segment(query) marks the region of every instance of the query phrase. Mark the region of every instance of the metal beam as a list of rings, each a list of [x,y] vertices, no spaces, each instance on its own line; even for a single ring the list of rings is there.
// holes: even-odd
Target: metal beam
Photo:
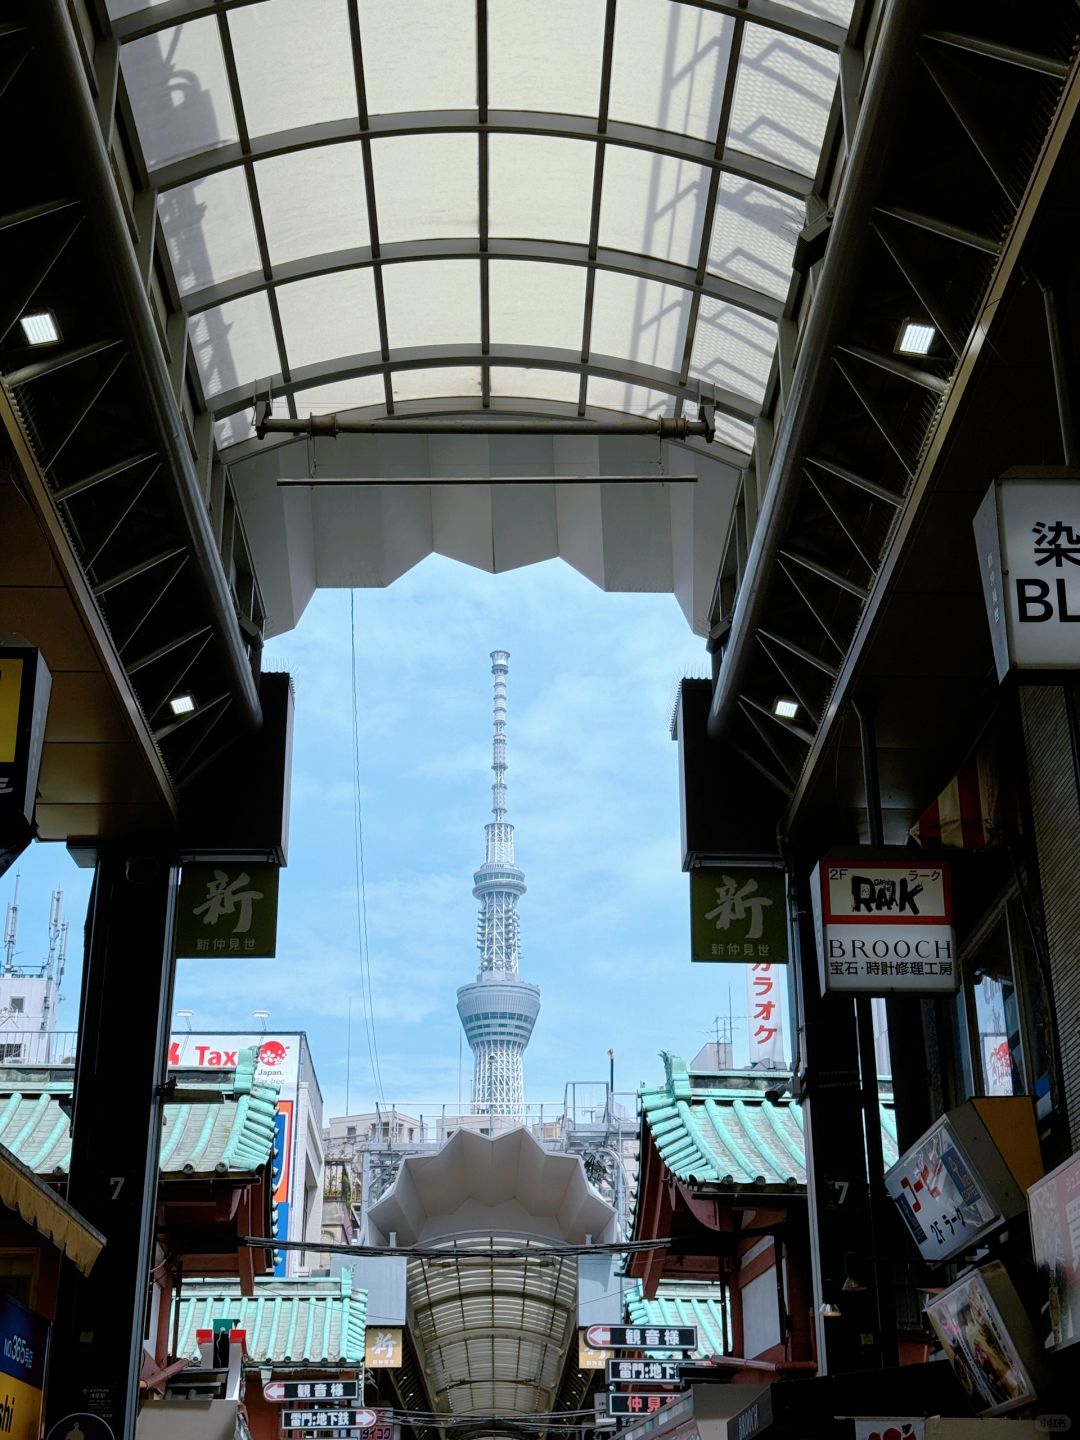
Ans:
[[[904,497],[832,460],[807,454],[804,463],[835,477],[894,507],[902,505]]]
[[[966,134],[992,176],[1014,209],[1019,206],[1023,193],[1012,177],[1011,156],[1006,157],[989,134],[938,59],[920,51],[920,58],[943,99]]]
[[[829,244],[804,332],[786,409],[778,427],[769,477],[741,584],[731,632],[713,691],[707,731],[715,740],[724,734],[734,713],[736,698],[746,689],[750,664],[756,654],[754,635],[763,622],[776,572],[776,560],[795,512],[802,485],[804,455],[812,443],[832,379],[827,359],[839,338],[851,304],[850,280],[865,245],[869,218],[877,199],[884,158],[896,141],[897,96],[906,85],[912,64],[912,53],[928,8],[924,0],[908,0],[905,4],[886,7],[875,45],[871,71],[863,95],[859,121],[838,196]]]
[[[780,548],[778,554],[837,587],[865,602],[868,594],[867,589],[849,578],[813,559],[789,548]]]
[[[381,138],[449,133],[470,134],[519,134],[618,144],[733,174],[803,200],[812,192],[813,178],[727,146],[717,159],[712,143],[643,125],[608,121],[606,130],[599,130],[597,118],[542,112],[490,111],[487,124],[482,126],[475,109],[462,110],[418,111],[369,117],[366,124],[349,119],[321,122],[251,138],[250,158],[254,161],[329,144],[362,141],[370,143]],[[204,150],[149,171],[149,182],[158,192],[193,182],[243,163],[246,157],[239,141]]]
[[[952,319],[935,284],[896,233],[896,224],[883,223],[879,218],[873,222],[873,227],[884,246],[951,350],[954,357],[959,355],[966,338]]]
[[[588,361],[591,351],[591,333],[595,296],[596,268],[594,263],[597,255],[603,187],[603,177],[606,149],[604,136],[607,132],[616,16],[616,0],[607,0],[606,6],[596,126],[597,138],[595,146],[593,179],[591,192],[589,238],[587,252],[588,262],[583,309],[581,359],[583,363]],[[587,371],[582,371],[579,383],[578,414],[583,416],[588,400]]]
[[[649,485],[696,484],[698,477],[689,475],[594,475],[539,474],[526,476],[516,475],[509,476],[491,475],[486,476],[450,475],[422,476],[395,476],[280,477],[273,482],[279,487],[329,488],[338,487],[385,486],[396,488],[404,486],[429,486],[433,488],[479,485],[484,486],[555,485],[581,486],[588,485]]]
[[[728,303],[774,321],[783,316],[784,300],[723,277],[705,272],[699,281],[693,267],[658,258],[598,246],[595,257],[591,259],[587,242],[505,239],[488,236],[486,249],[476,237],[449,238],[380,244],[375,254],[369,244],[270,266],[269,284],[278,286],[334,273],[435,260],[479,259],[483,256],[500,261],[527,261],[596,268],[669,285],[680,286],[696,294]],[[250,271],[221,282],[186,292],[180,302],[185,314],[194,315],[264,289],[268,282],[261,271]]]
[[[189,545],[207,613],[220,637],[219,652],[234,693],[242,724],[254,728],[262,721],[259,698],[233,600],[217,550],[183,420],[171,389],[157,326],[139,272],[126,214],[122,208],[110,158],[104,147],[73,23],[65,0],[37,0],[30,11],[37,41],[49,58],[50,101],[87,208],[92,214],[107,282],[115,298],[131,356],[131,387],[141,401],[154,444],[160,447],[179,526]]]
[[[940,45],[1009,64],[1013,66],[1063,80],[1069,73],[1069,64],[1051,57],[979,37],[944,31],[929,31],[926,38]]]
[[[874,395],[868,390],[861,378],[856,377],[854,367],[844,363],[837,354],[833,356],[834,362],[850,386],[869,417],[899,461],[908,475],[912,473],[914,461],[904,448],[904,440],[890,417],[885,414]]]
[[[889,205],[875,207],[875,213],[892,218],[914,227],[970,248],[974,248],[991,257],[995,257],[1001,252],[1001,245],[998,240],[941,218],[927,215],[904,207]]]
[[[337,358],[295,370],[289,382],[281,375],[258,377],[258,384],[277,396],[360,376],[392,373],[397,370],[479,366],[484,358],[479,344],[406,347],[395,351],[388,362],[375,352]],[[696,383],[683,385],[672,372],[641,363],[610,356],[594,355],[583,365],[579,352],[554,347],[494,344],[490,346],[490,364],[514,367],[543,368],[594,374],[697,401],[700,389]],[[242,411],[252,405],[252,379],[208,399],[208,407],[216,419]],[[713,391],[710,386],[709,399],[715,399],[716,409],[745,421],[753,421],[761,412],[755,401],[731,391]]]
[[[818,656],[786,637],[764,629],[758,632],[761,638],[787,650],[800,659],[821,671],[831,679],[835,680],[839,672],[836,666],[830,664]]]
[[[948,388],[948,380],[940,375],[913,364],[903,359],[861,346],[843,344],[837,347],[838,353],[850,356],[880,370],[940,395]]]
[[[728,16],[742,16],[765,28],[819,45],[828,50],[838,50],[847,35],[842,26],[767,0],[681,0],[688,7]],[[259,0],[164,0],[160,5],[149,5],[112,21],[113,32],[120,41],[127,43],[196,19],[262,2]]]
[[[711,432],[706,420],[636,417],[604,422],[577,417],[539,417],[527,419],[488,413],[476,413],[439,417],[347,418],[336,414],[316,415],[294,419],[278,418],[264,412],[264,401],[256,405],[256,433],[260,439],[268,432],[334,438],[339,434],[412,434],[601,435],[652,435],[661,440],[683,441],[693,435],[710,439]]]

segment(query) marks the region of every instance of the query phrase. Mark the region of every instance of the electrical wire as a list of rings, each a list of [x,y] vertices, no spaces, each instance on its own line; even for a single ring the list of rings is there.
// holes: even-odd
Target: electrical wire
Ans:
[[[448,1263],[473,1259],[496,1260],[526,1259],[537,1262],[581,1255],[598,1255],[635,1254],[670,1248],[674,1242],[671,1237],[649,1240],[588,1244],[553,1244],[549,1246],[509,1245],[505,1248],[452,1246],[439,1248],[420,1246],[360,1245],[313,1240],[282,1240],[277,1238],[242,1236],[237,1243],[252,1248],[269,1248],[292,1251],[342,1254],[358,1257],[383,1256],[417,1259]]]
[[[374,1019],[368,932],[361,796],[355,607],[355,590],[350,590],[351,717],[352,725],[354,812],[353,838],[354,842],[354,871],[357,912],[357,934],[361,971],[361,998],[369,1061],[374,1087],[380,1103],[385,1104]]]

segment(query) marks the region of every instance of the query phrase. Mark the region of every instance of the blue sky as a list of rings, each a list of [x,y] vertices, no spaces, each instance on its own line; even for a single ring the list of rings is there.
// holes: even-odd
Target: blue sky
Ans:
[[[434,555],[384,591],[356,591],[360,774],[375,1033],[386,1102],[457,1103],[460,1026],[454,1009],[456,987],[474,978],[477,962],[472,874],[483,858],[483,825],[490,817],[491,649],[511,653],[508,692],[509,810],[529,891],[520,904],[523,976],[542,987],[542,1009],[526,1059],[527,1100],[560,1102],[566,1081],[606,1079],[608,1046],[616,1050],[616,1089],[660,1079],[659,1050],[693,1056],[717,1013],[746,1014],[742,967],[692,966],[689,960],[687,879],[680,869],[677,752],[668,728],[676,681],[686,673],[704,674],[705,654],[671,595],[606,595],[559,560],[493,577]],[[353,1000],[350,1108],[370,1109],[375,1095],[363,1031],[354,878],[349,592],[320,591],[295,631],[269,643],[265,663],[295,676],[297,713],[289,868],[282,875],[278,959],[218,965],[204,960],[181,961],[175,1008],[190,1008],[194,1029],[252,1028],[252,1010],[267,1009],[270,1028],[307,1030],[328,1110],[340,1114],[345,1105],[347,1008]],[[91,873],[75,869],[61,847],[40,845],[21,858],[21,958],[29,965],[45,950],[49,890],[62,885],[74,934],[60,1028],[76,1024],[79,945]],[[13,870],[0,881],[0,906],[12,898]],[[472,1057],[464,1046],[463,1088],[468,1097]]]

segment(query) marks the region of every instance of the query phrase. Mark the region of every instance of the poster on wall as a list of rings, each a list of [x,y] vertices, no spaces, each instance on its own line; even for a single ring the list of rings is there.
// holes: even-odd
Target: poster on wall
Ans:
[[[1028,1201],[1034,1257],[1042,1287],[1047,1297],[1044,1313],[1048,1321],[1049,1333],[1045,1341],[1047,1350],[1059,1350],[1080,1342],[1080,1154],[1074,1156],[1028,1189]]]
[[[27,1309],[10,1297],[0,1295],[0,1426],[7,1440],[37,1440],[40,1433],[46,1362],[50,1325],[44,1318]]]
[[[978,1414],[998,1416],[1035,1400],[1037,1392],[1027,1361],[1020,1355],[1021,1348],[1030,1348],[1015,1335],[1017,1324],[1025,1324],[1021,1304],[1003,1266],[995,1261],[970,1273],[927,1303],[926,1314],[945,1351],[948,1360]]]
[[[957,992],[959,985],[949,869],[942,863],[928,863],[912,857],[870,852],[861,855],[825,857],[812,872],[811,889],[822,992],[931,995]]]

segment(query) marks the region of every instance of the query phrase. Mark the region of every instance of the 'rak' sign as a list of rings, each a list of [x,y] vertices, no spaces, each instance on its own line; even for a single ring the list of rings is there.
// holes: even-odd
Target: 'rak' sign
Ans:
[[[943,863],[925,863],[916,856],[867,852],[860,856],[826,857],[816,866],[811,883],[822,992],[928,995],[957,992],[959,982],[949,871]]]
[[[1012,474],[994,481],[973,521],[983,587],[999,681],[1012,670],[1055,672],[1080,668],[1080,479],[1041,478],[1036,474]]]

